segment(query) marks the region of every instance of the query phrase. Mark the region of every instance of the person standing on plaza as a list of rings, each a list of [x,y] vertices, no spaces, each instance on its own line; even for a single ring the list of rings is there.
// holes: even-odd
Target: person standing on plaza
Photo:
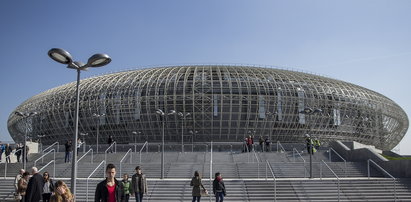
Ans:
[[[116,170],[114,164],[108,164],[106,168],[106,179],[102,181],[97,185],[95,193],[95,202],[121,202],[121,195],[123,192],[122,187],[120,183],[116,178],[115,180]]]
[[[17,189],[17,195],[16,199],[20,201],[20,202],[31,201],[29,200],[25,200],[26,198],[26,192],[28,184],[29,178],[30,173],[26,171],[26,172],[23,173],[22,176],[18,182]]]
[[[51,195],[50,202],[74,202],[74,197],[70,191],[70,190],[64,182],[60,180],[59,180],[55,183],[54,187],[55,187],[53,194]]]
[[[216,174],[215,172],[215,178],[213,182],[213,192],[215,196],[216,200],[216,202],[223,202],[224,198],[226,195],[226,189],[221,175],[218,171]]]
[[[192,195],[193,197],[192,202],[196,202],[194,201],[200,202],[201,196],[201,189],[202,188],[205,192],[206,190],[203,185],[201,179],[200,175],[198,171],[195,171],[194,173],[194,177],[192,179],[189,185],[193,187],[192,191]],[[202,187],[200,189],[200,185]]]
[[[265,146],[266,152],[270,152],[271,150],[271,142],[268,136],[267,135],[264,141],[265,141]]]
[[[52,193],[54,190],[54,185],[52,179],[50,177],[48,172],[44,172],[43,175],[43,184],[44,182],[43,189],[43,195],[42,193],[43,202],[50,202],[50,198]]]
[[[0,141],[0,163],[2,160],[2,156],[5,149],[4,145],[3,144],[2,145]]]
[[[112,135],[110,135],[108,139],[108,145],[110,148],[110,153],[113,153],[113,147],[110,147],[114,142],[115,141]]]
[[[32,176],[29,181],[28,184],[26,194],[26,199],[29,199],[30,202],[38,202],[41,200],[42,196],[44,182],[43,181],[43,177],[38,173],[38,169],[36,167],[32,167]]]
[[[142,202],[144,194],[147,194],[148,190],[147,182],[146,180],[146,176],[143,174],[140,166],[137,166],[135,169],[136,173],[132,176],[131,184],[132,190],[132,195],[135,196],[136,200],[136,202]]]
[[[12,148],[9,144],[7,144],[4,151],[6,157],[6,161],[7,163],[11,163],[10,157],[10,153],[11,154],[13,149]]]
[[[72,143],[71,140],[68,140],[65,144],[65,163],[70,162],[71,156],[72,147]]]
[[[262,136],[260,136],[259,139],[259,144],[261,152],[264,152],[264,140]]]
[[[131,183],[128,178],[128,174],[124,174],[123,176],[123,180],[121,182],[122,190],[123,192],[121,197],[121,201],[124,202],[129,202],[130,195],[132,192]]]
[[[15,153],[17,160],[17,162],[20,162],[22,151],[23,148],[19,142],[17,145],[16,143],[16,148]]]

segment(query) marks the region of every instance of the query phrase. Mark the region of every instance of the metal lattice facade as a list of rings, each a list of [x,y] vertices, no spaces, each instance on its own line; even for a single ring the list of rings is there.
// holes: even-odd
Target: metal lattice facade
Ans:
[[[161,142],[162,120],[154,111],[161,108],[165,113],[171,110],[192,114],[183,119],[176,115],[170,115],[165,117],[165,138],[167,142],[180,142],[183,136],[184,142],[229,141],[243,141],[245,135],[270,136],[272,141],[291,142],[301,142],[305,133],[310,133],[324,141],[335,140],[357,141],[361,143],[374,145],[382,149],[391,149],[397,145],[406,133],[409,124],[407,115],[398,105],[388,98],[378,93],[350,83],[311,74],[271,68],[240,66],[208,65],[195,65],[191,66],[177,66],[153,68],[121,72],[81,80],[79,132],[87,133],[86,142],[95,142],[97,126],[99,128],[101,140],[106,140],[109,135],[113,135],[118,142],[124,143],[138,141]],[[25,123],[29,123],[29,134],[34,139],[43,135],[42,142],[48,144],[58,141],[62,142],[71,138],[74,132],[75,98],[75,82],[54,88],[32,97],[16,108],[16,111],[37,111],[39,114],[26,120],[11,113],[8,122],[8,129],[15,142],[22,142],[25,129]],[[323,112],[310,115],[300,113],[305,107],[320,108]],[[106,114],[96,118],[92,114]],[[132,131],[142,132],[134,135]]]

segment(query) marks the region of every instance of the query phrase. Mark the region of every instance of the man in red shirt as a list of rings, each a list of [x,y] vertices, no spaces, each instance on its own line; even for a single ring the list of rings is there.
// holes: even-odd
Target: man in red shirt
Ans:
[[[120,182],[115,179],[116,171],[116,167],[112,164],[108,164],[106,168],[106,179],[99,183],[96,188],[95,195],[95,202],[121,202],[121,198],[122,190]]]

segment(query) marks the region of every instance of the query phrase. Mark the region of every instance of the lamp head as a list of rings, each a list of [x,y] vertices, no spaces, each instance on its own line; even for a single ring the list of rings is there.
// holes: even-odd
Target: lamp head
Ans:
[[[66,51],[62,49],[58,48],[53,48],[48,51],[48,56],[55,61],[60,63],[63,64],[69,64],[73,63],[72,56]]]
[[[158,115],[164,116],[165,114],[161,109],[157,109],[156,112]]]
[[[89,58],[87,64],[88,67],[100,67],[109,64],[111,62],[111,58],[106,54],[95,54]]]
[[[18,111],[17,112],[16,110],[15,115],[23,117],[24,115],[22,112]]]

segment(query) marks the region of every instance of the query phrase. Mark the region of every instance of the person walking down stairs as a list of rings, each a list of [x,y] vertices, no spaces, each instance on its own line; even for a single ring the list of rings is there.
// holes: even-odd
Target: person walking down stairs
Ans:
[[[200,175],[198,171],[195,171],[194,173],[194,177],[192,179],[189,185],[193,187],[192,191],[192,195],[193,197],[192,202],[200,202],[200,201],[202,194],[201,195],[202,191],[206,195],[207,191],[204,187],[202,183],[202,181]],[[202,188],[202,190],[200,189]],[[200,187],[201,185],[201,188]]]
[[[216,202],[223,202],[224,198],[226,195],[226,189],[221,175],[218,171],[216,174],[215,172],[215,178],[213,182],[213,192],[215,196],[216,200]]]

